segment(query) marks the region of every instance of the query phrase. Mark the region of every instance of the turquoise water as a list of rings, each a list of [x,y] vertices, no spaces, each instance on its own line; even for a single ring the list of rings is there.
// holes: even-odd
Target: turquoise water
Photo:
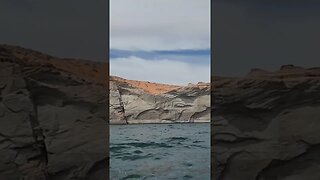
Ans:
[[[137,179],[153,180],[193,179],[206,180],[210,179],[210,124],[150,124],[128,125],[110,125],[110,179],[114,180]]]

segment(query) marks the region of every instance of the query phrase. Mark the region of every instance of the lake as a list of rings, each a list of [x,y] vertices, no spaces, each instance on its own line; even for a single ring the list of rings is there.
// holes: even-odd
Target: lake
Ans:
[[[172,179],[189,179],[210,180],[210,123],[200,123],[198,124],[149,124],[127,125],[110,125],[110,143],[109,147],[110,153],[110,179],[114,180],[137,179],[153,180]]]

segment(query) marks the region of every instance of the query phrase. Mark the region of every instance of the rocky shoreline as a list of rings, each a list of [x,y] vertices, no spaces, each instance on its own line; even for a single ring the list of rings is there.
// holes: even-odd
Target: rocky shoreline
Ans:
[[[135,122],[128,124],[122,124],[118,123],[120,124],[115,123],[109,124],[112,125],[133,125],[148,124],[208,124],[212,123],[210,121],[196,122],[191,123],[189,122],[162,122],[158,123],[152,122],[155,120],[151,120],[151,122],[147,123],[149,122]]]

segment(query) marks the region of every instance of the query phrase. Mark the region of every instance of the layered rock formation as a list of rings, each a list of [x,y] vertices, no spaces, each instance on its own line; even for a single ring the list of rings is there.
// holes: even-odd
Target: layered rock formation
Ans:
[[[108,134],[106,110],[108,84],[106,80],[107,65],[88,61],[56,58],[37,52],[17,47],[0,45],[0,179],[107,179],[107,152]],[[274,73],[254,68],[245,78],[214,78],[212,91],[214,99],[212,113],[212,170],[213,180],[238,180],[309,179],[313,180],[319,178],[320,128],[320,68],[311,68],[307,69],[286,64]],[[110,113],[111,123],[209,122],[210,118],[210,87],[206,82],[183,87],[127,80],[111,76],[110,83]]]
[[[292,180],[311,179],[318,179],[320,176],[320,160],[319,158],[320,148],[320,68],[314,68],[306,69],[290,65],[286,65],[276,72],[272,72],[256,69],[252,70],[245,78],[214,78],[213,85],[213,122],[211,131],[212,133],[212,171],[213,179],[218,180],[263,180],[288,179]]]
[[[107,87],[106,78],[107,64],[97,63],[90,61],[67,59],[61,59],[23,48],[3,45],[0,48],[0,146],[0,179],[82,179],[107,179],[107,157],[108,134],[106,110],[107,98]]]
[[[112,76],[109,83],[110,96],[109,94],[110,102],[110,108],[109,115],[111,124],[121,124],[144,123],[167,123],[190,122],[210,122],[210,87],[208,83],[201,83],[194,85],[184,86],[186,87],[138,81],[126,80],[122,78]]]

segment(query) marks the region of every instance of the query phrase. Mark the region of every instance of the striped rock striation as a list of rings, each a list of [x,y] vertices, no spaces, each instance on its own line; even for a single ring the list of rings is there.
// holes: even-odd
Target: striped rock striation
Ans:
[[[187,86],[177,86],[139,81],[127,80],[122,78],[111,76],[110,78],[109,85],[110,95],[109,93],[110,103],[109,115],[111,124],[123,124],[146,123],[183,123],[188,122],[192,123],[197,122],[210,122],[210,87],[209,83],[190,84]]]

